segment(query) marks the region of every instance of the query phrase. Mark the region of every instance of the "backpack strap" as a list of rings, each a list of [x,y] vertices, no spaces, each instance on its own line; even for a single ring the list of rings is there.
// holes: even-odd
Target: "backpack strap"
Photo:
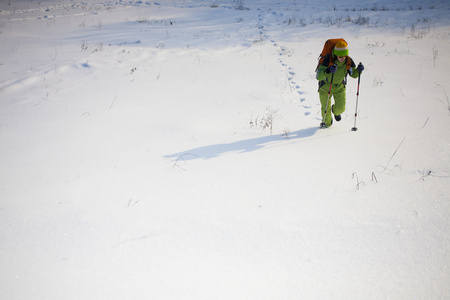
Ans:
[[[348,56],[346,60],[346,64],[347,70],[345,77],[343,81],[343,84],[346,85],[347,83],[347,76],[348,74],[352,75],[353,71],[353,67],[354,69],[356,66],[352,59]]]
[[[351,57],[348,56],[346,60],[347,74],[352,74],[353,70],[356,66],[354,62],[351,58]]]
[[[333,55],[327,54],[324,59],[322,63],[322,65],[327,67],[331,66],[334,62],[333,58],[332,60],[331,57]]]

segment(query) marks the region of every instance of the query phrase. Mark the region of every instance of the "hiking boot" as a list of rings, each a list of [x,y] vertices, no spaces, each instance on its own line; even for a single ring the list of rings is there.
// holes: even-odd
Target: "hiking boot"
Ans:
[[[334,115],[335,116],[334,117],[337,122],[341,121],[341,115]],[[334,113],[334,105],[332,105],[332,109],[333,115]]]

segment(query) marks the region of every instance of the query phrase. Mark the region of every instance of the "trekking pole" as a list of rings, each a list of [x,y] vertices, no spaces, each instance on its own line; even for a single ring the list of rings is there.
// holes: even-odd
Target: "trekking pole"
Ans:
[[[354,128],[353,126],[352,131],[356,131],[359,129],[356,127],[356,123],[357,113],[358,105],[359,91],[360,83],[361,71],[358,77],[358,84],[357,91],[356,106],[355,111]],[[358,64],[361,65],[361,62]]]
[[[334,74],[336,73],[332,73],[332,75],[329,89],[328,94],[326,106],[325,112],[323,117],[322,122],[323,126],[321,127],[326,127],[325,119],[327,114],[328,108],[328,104],[330,100],[331,91],[333,82]]]

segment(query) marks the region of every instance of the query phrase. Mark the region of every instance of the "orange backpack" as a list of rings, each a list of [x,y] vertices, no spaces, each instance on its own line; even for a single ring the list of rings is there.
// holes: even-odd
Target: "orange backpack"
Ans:
[[[348,43],[342,38],[338,38],[336,39],[328,39],[325,43],[322,51],[318,58],[318,64],[315,71],[317,72],[317,71],[319,67],[324,61],[326,57],[329,57],[328,62],[328,66],[330,66],[334,64],[334,59],[331,59],[334,57],[333,52],[333,50],[337,42],[342,41],[346,43]],[[347,67],[347,71],[350,70],[352,61],[350,57],[347,57],[346,62]]]

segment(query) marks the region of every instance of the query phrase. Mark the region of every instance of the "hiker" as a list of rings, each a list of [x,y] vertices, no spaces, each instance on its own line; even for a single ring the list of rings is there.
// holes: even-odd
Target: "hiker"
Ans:
[[[329,127],[332,125],[333,121],[331,114],[332,112],[336,121],[341,121],[341,114],[345,111],[346,97],[346,84],[347,74],[356,79],[364,69],[364,66],[360,63],[357,67],[353,61],[348,55],[349,54],[348,45],[343,39],[339,39],[332,50],[325,56],[321,56],[323,60],[317,69],[316,77],[319,82],[319,93],[321,105],[322,119],[321,127]],[[331,95],[334,99],[334,103],[331,107]]]

